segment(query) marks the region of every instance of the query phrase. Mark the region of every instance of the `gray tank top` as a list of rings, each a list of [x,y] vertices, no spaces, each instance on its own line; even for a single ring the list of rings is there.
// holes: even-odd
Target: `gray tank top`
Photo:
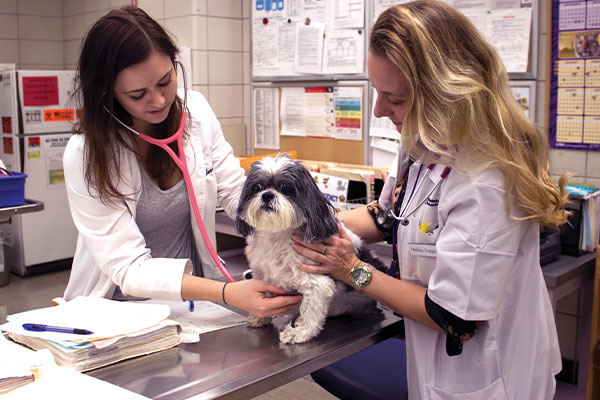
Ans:
[[[142,181],[141,193],[136,208],[136,222],[146,242],[146,247],[150,249],[152,258],[169,258],[190,259],[194,266],[194,275],[201,275],[201,270],[197,261],[196,250],[191,224],[191,219],[189,199],[184,180],[182,179],[170,189],[163,190],[153,182],[144,169],[140,166]],[[134,296],[125,296],[117,286],[112,298],[116,300],[135,300]]]

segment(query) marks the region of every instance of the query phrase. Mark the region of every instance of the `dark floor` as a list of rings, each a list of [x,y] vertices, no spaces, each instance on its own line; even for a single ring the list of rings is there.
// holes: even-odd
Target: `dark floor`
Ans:
[[[40,275],[24,278],[11,274],[9,284],[0,288],[0,323],[5,322],[8,315],[32,309],[51,306],[51,302],[53,298],[62,296],[69,274],[69,270],[49,272]],[[285,398],[291,400],[309,399],[314,400],[330,400],[336,398],[311,381],[308,376],[254,398],[258,400],[265,400]],[[558,382],[556,400],[585,400],[585,390],[570,384]]]

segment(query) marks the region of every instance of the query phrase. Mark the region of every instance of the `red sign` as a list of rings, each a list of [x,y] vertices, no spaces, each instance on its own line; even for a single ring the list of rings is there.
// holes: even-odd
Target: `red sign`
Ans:
[[[2,133],[4,133],[8,134],[12,133],[12,118],[9,116],[3,116],[2,119]]]
[[[3,139],[3,148],[4,154],[14,154],[13,139],[10,137],[6,137],[4,138]]]
[[[59,104],[58,81],[58,76],[51,76],[43,77],[23,77],[23,102],[24,106],[40,106],[57,105]]]
[[[29,147],[40,147],[41,145],[41,140],[39,136],[35,136],[37,137],[29,137],[28,139],[28,143]]]
[[[51,109],[49,110],[44,110],[43,118],[44,122],[65,121],[70,121],[74,120],[75,111],[72,109]]]

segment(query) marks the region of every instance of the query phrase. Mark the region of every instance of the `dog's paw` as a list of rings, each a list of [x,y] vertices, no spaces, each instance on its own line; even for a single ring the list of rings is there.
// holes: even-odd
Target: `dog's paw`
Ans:
[[[250,317],[247,321],[247,325],[252,328],[261,328],[266,326],[271,323],[271,318],[267,318]]]
[[[282,343],[289,344],[294,344],[307,342],[317,336],[320,331],[318,330],[316,331],[307,329],[301,325],[297,325],[293,326],[290,322],[279,334],[280,340]]]

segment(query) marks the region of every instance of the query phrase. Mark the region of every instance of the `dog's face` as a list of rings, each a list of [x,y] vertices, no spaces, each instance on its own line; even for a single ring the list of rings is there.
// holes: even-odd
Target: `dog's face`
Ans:
[[[330,236],[337,231],[337,223],[334,216],[334,210],[330,203],[325,199],[308,171],[298,162],[283,154],[273,158],[265,158],[254,163],[250,169],[242,191],[237,213],[237,229],[244,237],[256,231],[275,233],[286,230],[299,230],[305,240],[309,241],[322,240]]]

